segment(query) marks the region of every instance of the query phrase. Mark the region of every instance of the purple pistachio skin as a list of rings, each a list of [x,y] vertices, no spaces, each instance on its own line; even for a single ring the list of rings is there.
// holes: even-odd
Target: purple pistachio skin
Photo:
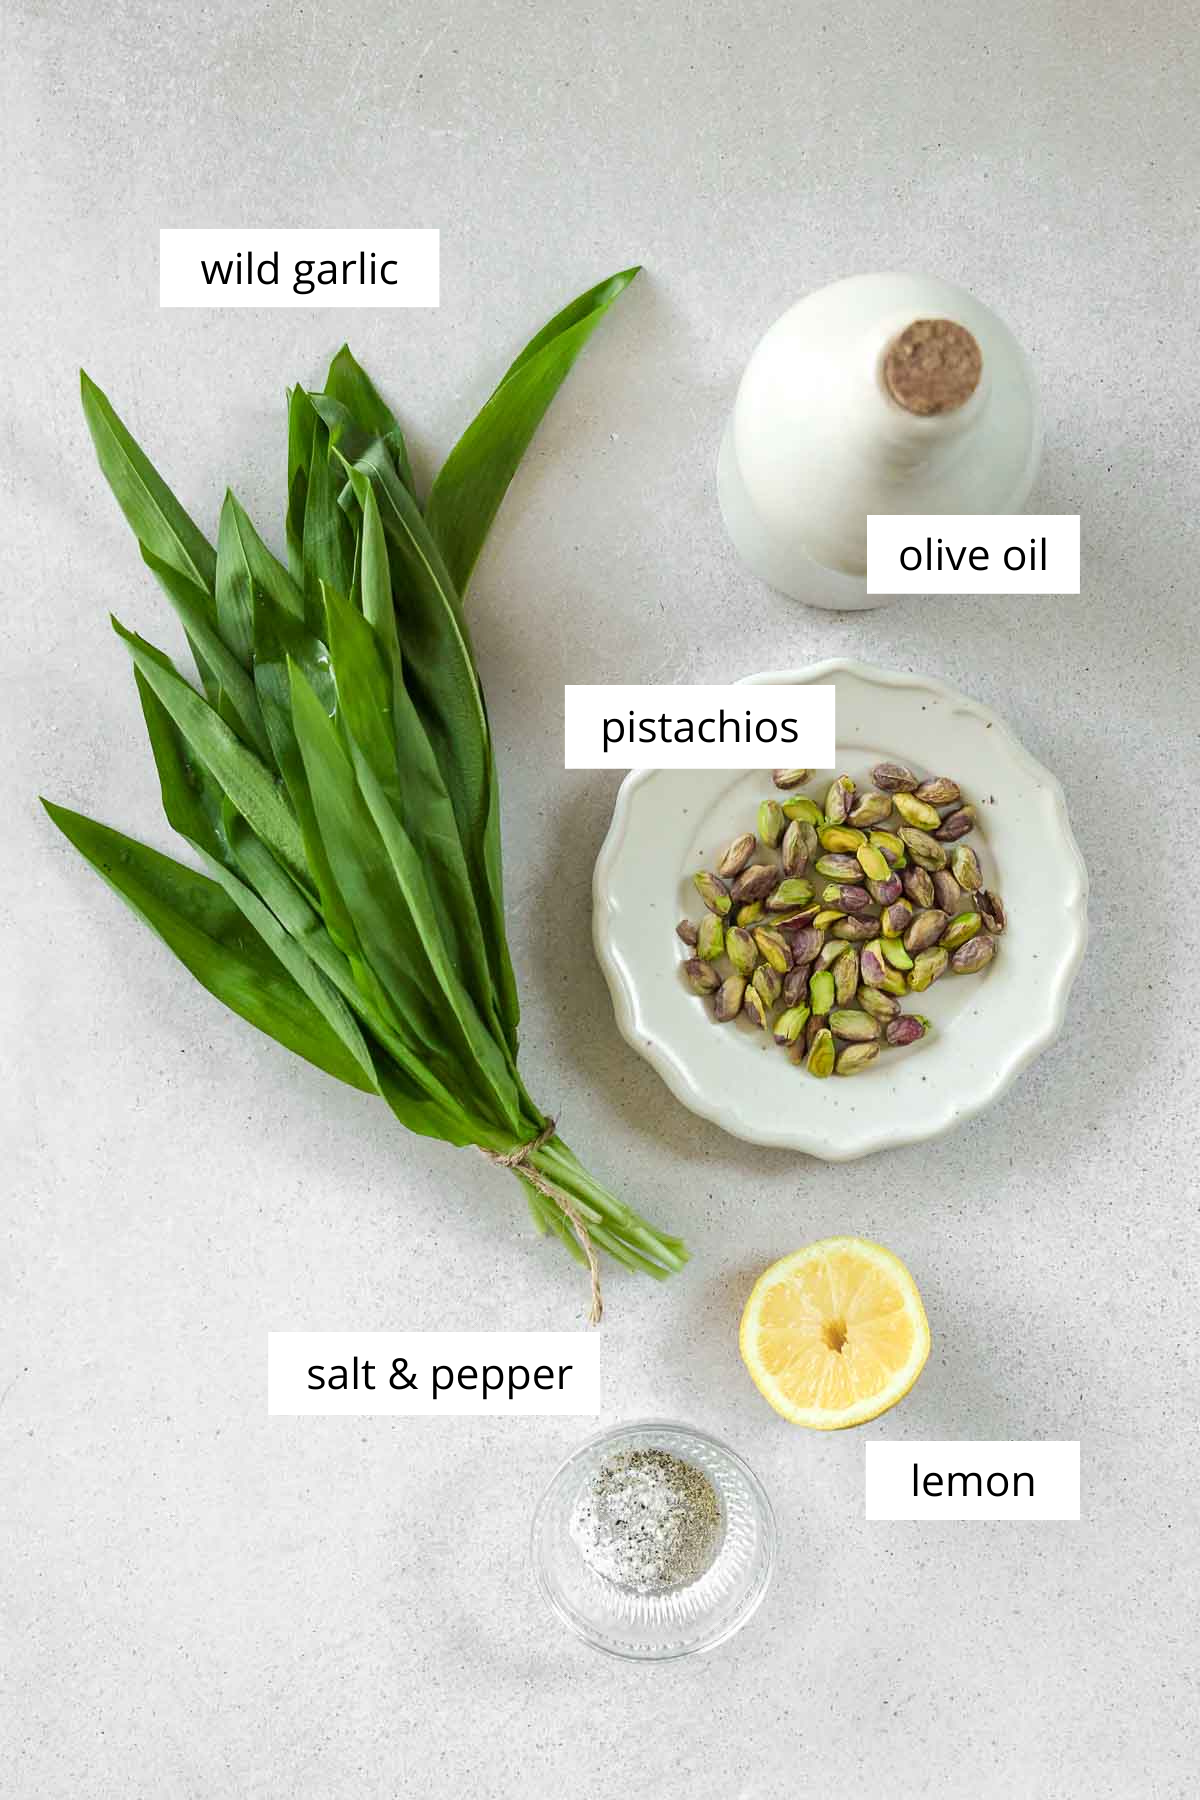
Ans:
[[[711,964],[698,958],[693,958],[683,963],[685,977],[693,993],[703,995],[715,992],[721,987],[721,978]]]
[[[884,881],[870,880],[867,884],[868,892],[873,900],[878,904],[885,907],[897,901],[905,890],[901,875],[893,873]]]
[[[875,787],[887,793],[904,792],[915,792],[919,784],[918,777],[907,767],[894,763],[881,763],[872,769],[871,774]]]
[[[932,908],[935,903],[935,888],[933,878],[929,872],[915,865],[911,865],[903,871],[901,878],[904,892],[916,908]]]
[[[949,922],[945,913],[940,908],[929,908],[915,916],[904,935],[904,947],[913,955],[936,944]]]
[[[830,936],[854,943],[867,942],[878,934],[878,920],[871,916],[849,916],[835,922],[831,929]]]
[[[817,956],[824,942],[824,933],[812,927],[806,927],[792,934],[791,949],[793,964],[799,966],[811,963]]]
[[[969,807],[965,807],[947,816],[942,822],[941,826],[934,831],[933,836],[940,842],[953,842],[967,835],[976,826],[973,810]]]
[[[871,904],[871,896],[864,887],[853,885],[841,886],[837,903],[846,913],[856,914],[868,911]]]
[[[999,895],[989,891],[980,889],[973,896],[975,910],[978,911],[988,932],[996,936],[1005,930],[1007,921],[1004,907]]]
[[[981,933],[962,944],[952,952],[949,967],[955,974],[979,972],[989,964],[996,952],[996,940],[991,934]]]
[[[945,776],[938,776],[922,782],[915,791],[915,795],[918,800],[936,807],[953,806],[961,799],[961,791],[957,783]]]
[[[698,928],[694,922],[689,919],[685,918],[680,920],[676,928],[676,934],[683,943],[694,948],[698,940]]]
[[[887,1043],[894,1047],[903,1047],[915,1042],[924,1036],[926,1031],[926,1024],[918,1015],[902,1014],[888,1022],[884,1029],[884,1036]]]
[[[948,869],[936,871],[932,876],[932,885],[937,906],[951,918],[966,909],[968,896]]]
[[[863,871],[855,856],[837,852],[824,855],[816,862],[816,872],[830,880],[845,884],[858,885],[861,881]]]
[[[774,864],[753,864],[740,873],[732,887],[732,899],[738,904],[766,898],[779,883],[779,872]]]
[[[782,993],[782,1000],[785,1007],[790,1008],[803,1003],[807,995],[809,965],[805,964],[793,967],[784,978]]]
[[[884,936],[893,937],[901,935],[911,923],[913,914],[911,903],[904,899],[899,899],[883,909],[880,919],[880,923]]]

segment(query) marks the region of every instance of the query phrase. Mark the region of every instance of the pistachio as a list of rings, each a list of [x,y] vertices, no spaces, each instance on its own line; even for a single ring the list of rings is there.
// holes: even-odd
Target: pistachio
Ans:
[[[975,908],[979,912],[986,930],[995,935],[1002,933],[1006,927],[1006,914],[1002,900],[998,894],[980,889],[973,894]]]
[[[914,956],[936,944],[949,921],[945,912],[938,908],[929,908],[917,914],[903,935],[904,947]]]
[[[896,1017],[900,1011],[899,1001],[879,988],[860,986],[856,996],[858,1007],[875,1019],[886,1022]]]
[[[870,879],[877,881],[886,880],[890,874],[891,866],[881,850],[875,846],[868,843],[859,847],[856,853],[857,860],[864,874]]]
[[[913,1014],[904,1014],[890,1021],[884,1029],[884,1036],[888,1046],[899,1047],[910,1045],[924,1036],[929,1028],[929,1021],[921,1016]]]
[[[753,854],[756,846],[756,839],[753,833],[744,833],[733,840],[726,848],[717,864],[717,874],[730,881],[742,872]]]
[[[852,946],[844,945],[843,949],[845,953],[832,964],[832,972],[834,980],[835,1000],[839,1007],[848,1007],[854,998],[859,982],[859,960],[858,951]]]
[[[823,1015],[810,1015],[804,1033],[804,1043],[806,1052],[811,1050],[820,1034],[827,1029],[826,1021]]]
[[[861,981],[864,987],[883,987],[887,968],[883,953],[882,939],[874,939],[865,945],[860,954]]]
[[[810,779],[813,772],[807,769],[775,769],[773,773],[773,780],[776,787],[783,790],[791,789],[803,785]]]
[[[742,1009],[747,987],[745,980],[739,976],[731,976],[721,984],[716,997],[714,1010],[716,1021],[723,1023],[732,1021]]]
[[[825,1079],[833,1074],[836,1060],[836,1051],[833,1036],[827,1029],[821,1029],[816,1034],[807,1055],[806,1068],[811,1075]]]
[[[936,830],[941,825],[941,818],[936,808],[916,799],[913,794],[902,792],[894,796],[895,809],[908,825],[930,831]]]
[[[850,1044],[840,1052],[836,1059],[835,1070],[838,1076],[851,1076],[859,1073],[873,1062],[879,1054],[880,1047],[878,1043],[855,1042]]]
[[[769,1005],[764,999],[760,990],[752,985],[744,989],[743,1010],[760,1029],[767,1030],[769,1022]]]
[[[813,926],[808,926],[793,934],[790,940],[791,959],[794,966],[803,966],[809,964],[817,957],[823,946],[824,932]]]
[[[935,892],[932,878],[928,871],[914,865],[903,872],[902,881],[904,892],[916,908],[932,908],[935,903]]]
[[[725,952],[736,973],[746,979],[751,976],[759,959],[757,948],[749,931],[736,925],[725,932]]]
[[[881,1032],[881,1023],[863,1011],[838,1009],[829,1014],[829,1027],[835,1036],[851,1042],[872,1042],[879,1039]]]
[[[961,799],[961,790],[956,782],[946,776],[938,776],[922,782],[915,791],[915,798],[919,801],[937,807],[952,806]]]
[[[738,903],[757,900],[764,900],[777,884],[779,878],[777,869],[774,864],[760,864],[752,864],[740,873],[733,885],[731,898]]]
[[[824,888],[822,898],[828,904],[840,903],[841,908],[848,913],[862,913],[869,910],[871,903],[871,897],[866,888],[854,885],[841,886],[834,884]]]
[[[843,775],[837,777],[827,792],[824,809],[826,820],[831,826],[843,824],[853,803],[852,797],[855,792],[855,782],[848,776]]]
[[[939,945],[921,950],[915,957],[913,967],[908,976],[908,986],[910,991],[917,992],[923,991],[944,974],[949,962],[949,953]]]
[[[774,1031],[775,1042],[782,1046],[794,1044],[800,1037],[810,1015],[808,1005],[793,1005],[786,1010],[775,1020]]]
[[[736,915],[737,926],[749,927],[763,918],[765,911],[764,903],[760,900],[756,900],[739,906]]]
[[[953,951],[979,933],[982,928],[982,919],[979,913],[972,911],[963,911],[953,918],[943,932],[939,942],[948,951]]]
[[[827,1015],[832,1008],[835,996],[834,977],[828,970],[813,972],[809,982],[809,1002],[812,1013],[816,1016]]]
[[[965,806],[948,815],[934,834],[940,842],[952,842],[967,835],[975,827],[975,816],[973,807]]]
[[[785,973],[791,968],[793,960],[792,950],[783,934],[775,930],[767,928],[757,928],[753,934],[756,946],[767,963],[781,973]]]
[[[822,947],[816,959],[820,968],[831,968],[840,959],[844,957],[850,952],[851,947],[845,940],[830,939]]]
[[[941,845],[925,831],[913,826],[901,827],[899,834],[913,861],[922,868],[931,872],[944,868],[948,860],[946,852]]]
[[[818,828],[825,823],[824,816],[816,802],[806,796],[796,796],[782,803],[782,809],[788,820],[803,822]]]
[[[899,939],[912,923],[913,911],[910,901],[902,898],[883,908],[880,917],[881,934],[886,939]]]
[[[785,1007],[795,1008],[806,1000],[809,974],[809,965],[793,967],[783,979],[782,998]]]
[[[721,978],[715,969],[708,963],[697,957],[689,959],[682,964],[685,977],[692,992],[698,995],[705,995],[716,992],[721,985]]]
[[[716,914],[706,913],[698,928],[697,951],[700,958],[707,961],[714,961],[725,952],[725,931],[722,921]]]
[[[872,780],[877,788],[893,795],[898,792],[914,792],[919,784],[919,779],[913,771],[897,763],[885,762],[877,765],[871,771]]]
[[[912,968],[913,960],[898,938],[885,937],[880,940],[884,957],[894,970],[906,972]]]
[[[772,799],[765,799],[758,808],[757,823],[758,836],[767,847],[772,848],[777,846],[783,833],[786,823],[781,807],[778,802]]]
[[[789,877],[780,882],[769,895],[766,902],[768,910],[779,912],[794,908],[804,907],[813,897],[813,889],[811,883],[803,878]]]
[[[819,858],[815,865],[816,872],[838,882],[857,884],[861,881],[863,872],[860,864],[856,856],[839,853],[825,855]]]
[[[762,963],[755,970],[751,983],[751,989],[759,994],[767,1006],[773,1006],[779,1001],[782,992],[783,978],[780,972],[767,963]]]
[[[867,792],[860,796],[848,815],[850,824],[864,830],[882,823],[892,812],[892,800],[890,795],[879,792]]]
[[[961,844],[951,853],[950,864],[953,875],[963,889],[971,893],[983,887],[982,874],[978,859],[973,849],[965,844]]]
[[[901,897],[904,890],[901,876],[893,872],[884,880],[868,880],[867,887],[871,898],[881,906],[888,906]]]
[[[801,821],[792,821],[787,825],[782,841],[781,854],[784,876],[800,875],[816,852],[818,845],[817,833],[812,825]]]
[[[831,928],[831,935],[852,942],[865,942],[873,936],[877,928],[878,922],[873,916],[848,916],[837,921]]]
[[[996,937],[984,932],[973,937],[954,950],[950,957],[950,970],[957,974],[978,972],[987,966],[995,955],[997,944]]]
[[[729,913],[732,904],[730,894],[724,882],[711,872],[704,871],[696,874],[692,880],[705,905],[712,912],[722,917]]]
[[[794,934],[811,925],[820,909],[817,905],[811,905],[802,909],[770,920],[771,928],[782,931],[786,935]]]
[[[951,917],[965,909],[968,897],[948,869],[940,869],[931,876],[937,906]]]
[[[692,920],[683,917],[676,926],[676,934],[683,943],[692,947],[696,946],[698,939],[698,928]]]
[[[869,841],[872,846],[880,851],[893,869],[902,869],[907,861],[905,846],[900,837],[891,831],[871,830],[869,834]]]
[[[868,841],[864,833],[847,825],[827,825],[818,832],[819,843],[825,851],[853,853]]]

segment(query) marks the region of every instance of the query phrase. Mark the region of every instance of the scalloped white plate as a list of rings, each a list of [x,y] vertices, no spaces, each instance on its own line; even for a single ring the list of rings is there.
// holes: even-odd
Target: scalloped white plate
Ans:
[[[869,785],[869,768],[879,760],[902,760],[923,775],[950,774],[978,809],[979,825],[969,840],[981,859],[986,885],[1003,894],[1009,922],[992,965],[980,976],[947,976],[904,1006],[930,1017],[935,1030],[917,1045],[887,1052],[856,1078],[814,1079],[747,1021],[717,1027],[705,1003],[688,992],[679,968],[685,952],[673,930],[680,916],[703,916],[691,879],[739,832],[752,827],[759,799],[774,792],[769,771],[638,770],[623,782],[594,876],[594,940],[622,1032],[687,1107],[747,1141],[798,1149],[834,1162],[937,1136],[986,1107],[1057,1036],[1087,937],[1087,872],[1072,833],[1061,788],[994,713],[934,680],[835,659],[797,670],[748,677],[756,685],[836,684],[838,769]],[[833,771],[803,789],[820,798]]]

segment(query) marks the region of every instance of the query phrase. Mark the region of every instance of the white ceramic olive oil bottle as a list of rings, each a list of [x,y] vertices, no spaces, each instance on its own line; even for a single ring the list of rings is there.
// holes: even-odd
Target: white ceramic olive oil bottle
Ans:
[[[1023,508],[1035,480],[1041,447],[1040,414],[1032,369],[1024,352],[1000,319],[966,291],[934,278],[895,273],[849,277],[808,295],[782,316],[759,341],[742,378],[718,460],[718,495],[726,528],[744,562],[771,587],[814,606],[859,610],[886,604],[886,597],[866,592],[866,521],[869,513],[1012,513]]]

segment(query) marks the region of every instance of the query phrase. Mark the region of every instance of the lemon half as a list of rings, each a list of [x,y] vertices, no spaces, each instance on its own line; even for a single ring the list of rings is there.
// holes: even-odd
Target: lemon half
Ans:
[[[833,1430],[861,1424],[882,1414],[910,1392],[931,1349],[929,1326],[918,1290],[905,1265],[887,1249],[857,1237],[823,1239],[790,1254],[768,1268],[753,1287],[742,1317],[739,1339],[740,1352],[753,1381],[772,1407],[790,1421],[816,1430]]]

